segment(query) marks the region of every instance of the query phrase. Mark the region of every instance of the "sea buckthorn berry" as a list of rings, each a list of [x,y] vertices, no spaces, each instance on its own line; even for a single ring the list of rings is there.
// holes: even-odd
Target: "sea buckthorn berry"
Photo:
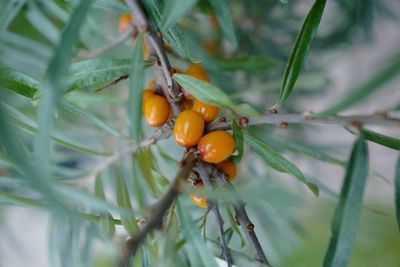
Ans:
[[[200,114],[192,110],[186,110],[181,112],[178,117],[175,123],[174,132],[174,137],[177,143],[182,146],[186,147],[190,147],[196,145],[200,139],[203,133],[204,129],[204,120]]]
[[[195,73],[199,74],[206,75],[206,73],[205,69],[201,66],[197,64],[193,64],[189,66],[186,71],[186,74],[190,75]]]
[[[127,30],[128,26],[131,22],[131,15],[129,14],[125,14],[121,16],[119,20],[119,25],[118,23],[119,30],[122,34],[123,33]]]
[[[198,148],[201,154],[201,158],[205,161],[209,163],[216,163],[224,160],[230,156],[234,152],[235,142],[231,134],[227,132],[223,131],[214,131],[205,135],[199,140],[198,144]]]
[[[187,110],[188,110],[192,108],[193,106],[193,104],[192,100],[185,98],[183,98],[183,105],[186,111]]]
[[[148,89],[145,89],[142,93],[142,114],[144,114],[145,110],[145,102],[151,97],[155,95],[155,94],[152,90]]]
[[[221,171],[229,176],[229,181],[233,181],[236,178],[237,174],[237,168],[235,163],[231,161],[227,160],[219,163],[217,165],[221,170]]]
[[[205,208],[209,207],[207,205],[207,198],[204,196],[197,194],[193,192],[190,192],[189,195],[192,201],[197,205],[201,207]],[[203,185],[202,182],[199,183],[195,186],[200,189],[203,189]]]
[[[145,119],[148,124],[153,127],[159,126],[163,124],[168,120],[170,111],[170,107],[167,101],[164,97],[154,94],[155,95],[151,96],[145,101],[144,106],[144,111]]]
[[[201,114],[205,122],[208,123],[212,122],[218,115],[219,111],[220,108],[217,106],[207,104],[196,99],[193,105],[193,110]]]

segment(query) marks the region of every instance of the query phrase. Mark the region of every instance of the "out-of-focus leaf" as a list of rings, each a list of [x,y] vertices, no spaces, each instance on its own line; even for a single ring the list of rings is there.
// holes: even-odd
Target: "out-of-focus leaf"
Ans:
[[[188,211],[182,207],[181,200],[177,197],[176,202],[176,209],[183,235],[186,240],[186,244],[191,252],[191,256],[189,259],[193,266],[200,266],[217,267],[218,265],[210,251],[207,247],[203,240],[199,231],[200,230],[193,226],[193,221],[188,213]]]
[[[235,34],[230,12],[229,10],[229,6],[226,0],[209,0],[209,2],[211,6],[214,11],[222,30],[224,34],[235,50],[238,46],[238,42]]]
[[[102,129],[117,137],[124,139],[127,139],[127,137],[120,133],[116,130],[104,122],[99,118],[93,114],[88,112],[64,98],[62,98],[61,101],[61,107],[65,110],[74,114],[92,123],[101,129]]]
[[[149,147],[141,149],[138,153],[138,157],[137,158],[139,167],[143,177],[146,183],[153,194],[157,194],[157,192],[155,180],[151,170],[156,171],[156,169],[154,165],[154,158]]]
[[[226,201],[224,201],[224,203],[226,210],[230,225],[234,232],[239,235],[239,236],[241,240],[241,247],[243,248],[245,245],[245,241],[239,229],[232,213]]]
[[[400,150],[400,140],[395,138],[378,133],[375,132],[367,129],[362,129],[361,131],[363,135],[365,140],[371,141],[386,147],[391,148],[395,150]],[[350,129],[347,130],[351,131],[349,132],[356,133]]]
[[[39,90],[40,86],[39,82],[24,74],[20,72],[11,69],[5,68],[0,68],[0,82],[3,88],[29,98],[33,98],[37,91]]]
[[[400,234],[400,156],[399,156],[396,167],[395,176],[395,209],[396,219],[398,227],[399,232]]]
[[[131,11],[129,7],[120,2],[112,0],[96,0],[93,5],[94,8],[107,9],[112,9],[119,12],[130,13]]]
[[[176,24],[197,2],[197,0],[166,0],[165,4],[162,17],[163,19],[161,23],[163,31],[168,30],[170,26]]]
[[[233,118],[232,120],[232,127],[233,137],[235,141],[235,149],[238,153],[238,154],[233,156],[233,161],[237,163],[241,160],[243,154],[244,146],[243,136],[241,132],[240,128],[236,121]]]
[[[249,104],[247,103],[240,103],[242,104],[235,105],[231,107],[233,111],[237,114],[241,116],[248,117],[255,117],[259,116],[259,114],[255,108]]]
[[[111,104],[115,105],[126,104],[127,100],[126,99],[107,94],[97,94],[89,93],[81,91],[74,91],[65,95],[65,98],[71,102],[76,104],[80,106],[83,105],[94,105]]]
[[[10,0],[6,5],[4,2],[5,7],[0,9],[0,35],[6,30],[12,21],[19,12],[26,2],[26,0]]]
[[[346,266],[351,256],[358,226],[359,219],[361,212],[363,195],[368,171],[368,155],[367,148],[362,133],[355,143],[350,157],[342,187],[340,199],[335,211],[331,229],[332,235],[330,241],[324,260],[323,265],[324,267],[333,266]]]
[[[192,77],[188,75],[180,74],[174,74],[174,77],[178,83],[192,94],[196,98],[205,103],[222,107],[232,107],[234,106],[231,100],[227,94],[217,87],[212,85],[211,84]]]
[[[315,184],[308,182],[304,176],[298,168],[293,164],[271,148],[265,144],[257,140],[250,136],[243,134],[244,140],[249,146],[252,150],[261,156],[271,167],[280,172],[289,173],[294,175],[297,179],[303,183],[318,197],[319,192],[318,188]]]
[[[115,169],[116,189],[116,193],[117,201],[118,205],[129,210],[132,210],[132,206],[131,204],[129,195],[126,184],[122,176],[121,171],[119,166],[116,166]],[[137,220],[133,217],[129,217],[121,216],[121,220],[122,224],[130,236],[134,236],[139,230],[138,226],[137,225]]]
[[[346,96],[340,101],[318,114],[316,115],[323,117],[331,115],[337,113],[350,107],[358,103],[368,97],[373,93],[380,89],[382,86],[394,78],[397,77],[400,71],[400,56],[397,56],[393,59],[389,59],[389,64],[386,63],[384,68],[376,74],[372,76],[372,78],[364,83],[360,86],[350,90],[347,90]]]
[[[316,0],[314,3],[305,20],[296,39],[295,44],[293,48],[286,67],[283,79],[283,81],[279,97],[274,107],[279,107],[287,98],[293,89],[295,85],[297,79],[300,73],[305,60],[319,25],[324,9],[327,0]]]
[[[132,55],[132,62],[130,71],[129,86],[129,97],[127,111],[128,120],[130,128],[130,133],[132,138],[137,142],[139,141],[141,129],[142,115],[142,99],[143,77],[144,61],[142,49],[142,40],[143,36],[141,33],[137,38],[136,45]]]
[[[161,30],[163,37],[164,41],[180,56],[191,61],[190,51],[183,35],[182,31],[177,24],[173,24],[165,31]],[[147,1],[143,1],[142,3],[144,6],[151,19],[156,25],[160,30],[162,27],[162,15],[160,10],[163,10],[163,5],[160,1],[152,0]]]
[[[144,245],[143,247],[142,245],[141,252],[141,267],[144,267],[151,266],[151,260],[149,252]]]
[[[59,31],[55,25],[53,23],[38,7],[35,3],[35,1],[28,1],[28,7],[25,13],[28,20],[37,31],[39,32],[50,41],[55,44],[58,42],[59,38]]]
[[[223,59],[212,59],[212,64],[220,70],[229,71],[236,71],[255,72],[265,70],[275,66],[279,63],[275,61],[261,56],[253,55],[239,58]]]
[[[229,228],[225,230],[224,233],[224,237],[226,241],[227,246],[228,245],[232,237],[234,232],[232,228]],[[218,236],[216,240],[217,243],[220,243],[220,237]]]
[[[100,228],[106,237],[111,239],[115,234],[115,226],[113,218],[111,214],[106,212],[101,214],[100,215]],[[106,200],[104,192],[103,184],[101,180],[101,176],[100,175],[96,177],[95,182],[95,195],[96,197],[105,201]]]

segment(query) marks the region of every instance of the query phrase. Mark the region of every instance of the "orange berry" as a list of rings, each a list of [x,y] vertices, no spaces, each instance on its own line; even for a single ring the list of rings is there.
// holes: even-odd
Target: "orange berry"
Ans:
[[[166,99],[162,96],[154,94],[154,95],[149,97],[144,103],[144,111],[145,119],[148,124],[153,127],[159,126],[163,124],[168,120],[169,116],[170,107]]]
[[[181,69],[174,67],[176,68],[173,68],[176,74],[177,73],[180,74],[178,73],[183,73]]]
[[[119,20],[119,25],[118,23],[119,30],[122,34],[123,33],[127,30],[128,26],[131,22],[131,15],[129,14],[125,14],[121,16]]]
[[[189,75],[194,74],[194,73],[199,74],[206,75],[206,73],[205,69],[201,66],[197,64],[193,64],[191,65],[187,68],[187,69],[185,73]]]
[[[217,165],[221,170],[221,171],[229,176],[229,181],[233,181],[236,178],[237,174],[237,168],[235,163],[231,161],[227,160],[219,163]]]
[[[168,51],[172,50],[170,46],[166,43],[163,44],[165,49]]]
[[[235,142],[231,134],[227,132],[223,131],[214,131],[205,135],[199,140],[198,144],[198,148],[201,154],[201,158],[205,161],[209,163],[216,163],[224,160],[232,154],[235,146]]]
[[[186,110],[181,112],[178,117],[175,123],[174,130],[174,137],[177,143],[182,146],[186,147],[190,147],[196,145],[200,139],[203,133],[204,129],[204,120],[200,114],[192,110]]]
[[[220,108],[218,106],[210,105],[200,101],[201,100],[196,99],[193,105],[193,110],[201,114],[205,122],[208,123],[212,122],[218,115],[219,111]]]
[[[183,100],[183,105],[186,111],[187,110],[188,110],[192,108],[193,104],[192,100],[185,98]]]
[[[199,195],[193,192],[190,192],[189,195],[192,201],[197,205],[201,207],[205,208],[209,207],[207,205],[207,198],[205,196]],[[203,184],[201,180],[197,185],[197,187],[203,189]]]
[[[145,110],[145,102],[151,97],[155,95],[155,94],[152,90],[148,89],[147,89],[142,92],[142,114],[144,114]]]

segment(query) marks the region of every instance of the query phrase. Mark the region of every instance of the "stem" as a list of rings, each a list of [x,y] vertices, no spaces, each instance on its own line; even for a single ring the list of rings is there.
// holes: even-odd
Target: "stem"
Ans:
[[[125,74],[127,75],[120,76],[120,77],[105,85],[95,90],[94,93],[100,92],[101,91],[111,86],[116,85],[120,82],[129,78],[129,74]]]
[[[147,234],[151,233],[154,229],[162,224],[162,220],[166,212],[172,204],[175,198],[180,192],[180,184],[187,179],[193,167],[195,162],[195,158],[194,154],[190,152],[184,156],[183,163],[182,167],[181,167],[168,191],[161,200],[158,201],[156,210],[141,231],[133,238],[127,241],[126,244],[125,250],[117,266],[122,267],[126,266],[129,261],[135,254],[139,246],[144,240]]]

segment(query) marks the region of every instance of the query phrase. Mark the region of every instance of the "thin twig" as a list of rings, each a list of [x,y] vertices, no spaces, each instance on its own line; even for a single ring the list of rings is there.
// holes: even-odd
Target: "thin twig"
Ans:
[[[137,29],[133,26],[129,26],[126,31],[118,37],[113,40],[102,47],[86,52],[83,52],[78,56],[82,59],[89,59],[95,57],[108,51],[114,47],[119,45],[126,41],[128,39],[136,35]]]
[[[253,125],[272,124],[280,125],[283,123],[297,123],[306,124],[325,125],[329,125],[346,126],[354,124],[369,125],[375,125],[391,127],[400,127],[400,120],[377,115],[365,116],[361,115],[351,116],[334,116],[323,118],[314,117],[310,115],[302,113],[282,114],[276,114],[272,113],[270,114],[266,114],[259,117],[253,117],[245,118],[246,122],[241,124],[240,120],[236,120],[242,128]],[[209,124],[206,130],[208,132],[218,130],[231,130],[231,122],[222,122],[216,121]]]
[[[242,228],[246,235],[246,237],[250,244],[253,249],[255,256],[256,260],[267,265],[271,265],[270,264],[264,253],[262,248],[254,231],[254,224],[250,220],[245,209],[245,202],[240,199],[239,195],[235,189],[225,177],[225,175],[220,171],[216,165],[202,162],[199,166],[199,172],[201,172],[201,169],[207,169],[211,173],[214,178],[216,183],[222,188],[227,190],[235,195],[230,201],[233,205],[236,215],[238,222]]]
[[[127,75],[120,76],[120,77],[105,85],[95,90],[94,89],[94,93],[100,92],[101,91],[111,86],[117,85],[120,82],[129,78],[129,74],[125,74]]]
[[[137,0],[125,0],[132,11],[132,20],[139,30],[147,33],[144,38],[148,54],[148,59],[154,62],[153,68],[157,82],[162,88],[163,92],[171,106],[174,117],[177,117],[184,108],[182,102],[182,96],[178,85],[173,78],[172,80],[173,70],[168,59],[163,45],[163,41],[160,32],[156,32],[151,26],[145,13]]]
[[[219,211],[218,205],[216,201],[209,199],[207,202],[208,207],[213,211],[216,217],[218,229],[220,240],[221,249],[228,266],[232,266],[232,259],[227,246],[223,228],[224,222]],[[206,190],[212,192],[216,191],[215,190],[211,180],[212,174],[212,173],[205,163],[202,160],[199,164],[198,169]]]
[[[127,241],[125,249],[123,254],[117,266],[119,267],[123,267],[127,265],[129,261],[135,254],[140,244],[144,241],[145,237],[157,227],[161,225],[164,215],[169,208],[173,202],[176,196],[181,192],[180,188],[180,184],[187,179],[194,165],[196,158],[194,153],[188,152],[184,157],[183,164],[180,169],[175,178],[168,191],[163,198],[158,201],[157,207],[151,218],[147,222],[140,232],[133,238]]]

